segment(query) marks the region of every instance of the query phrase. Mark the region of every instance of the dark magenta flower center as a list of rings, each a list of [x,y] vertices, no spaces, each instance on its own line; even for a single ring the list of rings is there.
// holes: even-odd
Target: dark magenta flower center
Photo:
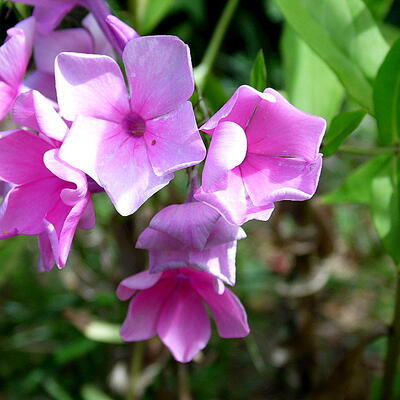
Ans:
[[[142,136],[144,133],[146,128],[146,124],[144,119],[139,115],[135,113],[130,113],[125,119],[123,123],[124,125],[124,129],[130,134],[137,136]]]

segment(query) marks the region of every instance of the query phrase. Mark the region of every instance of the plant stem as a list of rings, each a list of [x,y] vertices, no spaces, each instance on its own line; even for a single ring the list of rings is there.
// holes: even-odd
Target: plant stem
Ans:
[[[358,155],[377,155],[386,153],[395,152],[397,151],[397,148],[393,146],[394,147],[388,147],[366,148],[361,148],[356,146],[352,146],[344,145],[340,147],[339,146],[338,152],[353,154]]]
[[[395,307],[392,324],[389,330],[388,337],[387,351],[384,368],[384,372],[380,400],[392,400],[394,393],[394,389],[400,352],[400,270],[396,270],[396,275]]]
[[[208,76],[214,63],[226,32],[230,22],[239,3],[239,0],[228,0],[226,5],[218,22],[213,34],[210,42],[207,49],[202,61],[195,69],[195,78],[196,84],[200,92],[204,89]]]
[[[130,384],[128,396],[128,400],[137,400],[137,387],[138,379],[142,365],[143,358],[144,352],[144,341],[134,342],[133,348],[131,365],[130,376]]]

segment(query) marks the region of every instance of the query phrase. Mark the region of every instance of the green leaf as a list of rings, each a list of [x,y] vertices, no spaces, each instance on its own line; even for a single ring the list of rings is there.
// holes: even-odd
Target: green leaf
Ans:
[[[375,115],[377,120],[379,135],[378,134],[379,142],[383,145],[387,145],[393,143],[400,138],[400,38],[392,47],[379,70],[374,86],[374,97]]]
[[[325,156],[329,156],[333,154],[351,133],[358,127],[365,115],[365,112],[362,110],[355,110],[357,111],[345,112],[337,115],[332,121],[325,136],[324,141],[323,153]]]
[[[93,320],[84,327],[83,332],[87,338],[92,339],[92,340],[105,343],[118,344],[122,343],[119,332],[120,325],[111,323],[105,321]]]
[[[264,56],[262,48],[260,49],[255,59],[250,75],[250,85],[259,91],[264,91],[267,85],[267,73]]]
[[[131,9],[133,8],[136,15],[136,22],[137,26],[135,28],[143,35],[150,33],[162,20],[171,10],[174,5],[175,0],[140,0],[132,1]]]
[[[301,38],[290,26],[286,24],[282,38],[281,44],[283,57],[285,79],[287,92],[290,102],[300,109],[312,114],[320,115],[329,121],[338,113],[344,97],[344,90],[342,85],[330,68],[326,64]]]
[[[399,185],[400,167],[400,162],[396,157],[392,157],[380,170],[378,175],[373,179],[372,184],[370,207],[375,226],[386,250],[396,263],[400,263],[400,248],[399,244],[400,232],[400,189]]]
[[[112,400],[111,398],[98,388],[95,386],[91,384],[87,384],[82,387],[81,394],[81,396],[83,400]]]
[[[378,173],[389,161],[391,157],[391,154],[383,154],[372,159],[354,171],[344,182],[339,188],[322,197],[322,201],[327,204],[344,203],[353,203],[370,204],[371,198],[371,182]]]
[[[374,17],[378,19],[383,19],[387,14],[392,6],[393,0],[363,0],[367,5]]]
[[[376,73],[388,50],[388,46],[383,37],[370,12],[362,0],[275,0],[287,21],[302,38],[327,64],[333,70],[348,92],[360,105],[371,112],[373,107],[371,83],[375,77]]]

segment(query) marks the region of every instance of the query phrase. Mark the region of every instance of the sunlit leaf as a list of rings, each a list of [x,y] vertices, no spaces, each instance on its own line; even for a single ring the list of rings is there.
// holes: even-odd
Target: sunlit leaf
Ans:
[[[374,86],[374,100],[375,114],[378,124],[379,138],[379,142],[384,145],[393,144],[400,136],[400,38],[393,46],[384,61],[378,73]]]
[[[337,115],[332,121],[325,136],[324,141],[323,155],[328,156],[333,154],[352,132],[358,127],[365,115],[365,112],[362,110],[355,110],[357,111],[345,112]]]
[[[112,400],[111,398],[98,388],[95,386],[91,384],[88,384],[84,385],[81,391],[81,395],[83,400]]]
[[[389,49],[367,6],[360,0],[325,0],[321,1],[309,0],[275,0],[287,21],[292,27],[306,42],[328,65],[336,74],[350,95],[363,107],[372,112],[372,82],[380,65]]]
[[[290,101],[297,107],[306,112],[322,116],[329,121],[333,116],[337,114],[343,101],[344,93],[343,87],[336,76],[326,64],[300,37],[290,26],[286,25],[283,34],[281,43],[284,65],[284,73],[287,93]]]
[[[86,325],[83,330],[85,336],[95,341],[106,343],[110,343],[115,344],[122,343],[119,332],[120,326],[116,324],[114,324],[104,321],[97,320],[93,320]]]
[[[260,91],[264,91],[267,85],[267,73],[264,56],[262,49],[260,49],[255,59],[250,75],[250,86],[251,86]]]
[[[383,168],[390,162],[391,156],[390,154],[384,154],[376,157],[364,164],[347,177],[343,184],[337,189],[322,197],[323,202],[328,204],[341,203],[356,203],[369,204],[371,199],[371,183],[374,178],[379,172]]]

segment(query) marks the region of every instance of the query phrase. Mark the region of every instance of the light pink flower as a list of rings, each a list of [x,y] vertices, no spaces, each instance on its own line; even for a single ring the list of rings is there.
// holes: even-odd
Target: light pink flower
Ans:
[[[78,224],[85,229],[93,228],[95,221],[93,208],[87,188],[86,176],[57,158],[58,148],[51,140],[39,135],[23,130],[0,132],[0,179],[15,185],[6,195],[0,209],[0,239],[21,234],[32,235],[39,235],[39,244],[41,252],[39,270],[50,270],[55,263],[59,268],[64,267],[67,259],[74,233]]]
[[[113,15],[109,15],[106,19],[106,22],[110,28],[110,30],[119,46],[121,53],[122,53],[127,43],[131,40],[140,36],[135,30]]]
[[[217,330],[220,336],[226,338],[238,338],[248,336],[249,330],[245,311],[239,300],[230,290],[226,289],[221,294],[215,290],[214,277],[204,272],[186,268],[178,268],[161,273],[153,274],[145,271],[132,276],[121,282],[117,290],[118,297],[122,300],[127,300],[134,295],[130,303],[127,316],[121,328],[121,337],[126,341],[138,341],[148,339],[158,334],[165,345],[169,348],[176,360],[183,362],[189,362],[201,350],[207,345],[211,334],[209,318],[205,306],[207,305],[216,322]]]
[[[123,76],[116,62],[110,57],[69,53],[63,53],[56,58],[56,83],[59,105],[63,117],[74,122],[60,150],[60,157],[73,166],[85,172],[104,188],[120,214],[125,215],[131,214],[152,195],[166,185],[173,177],[173,172],[199,163],[205,157],[205,149],[196,126],[192,105],[188,100],[193,92],[193,75],[188,47],[175,36],[148,36],[130,40],[124,51],[123,56],[131,97],[127,91]]]
[[[56,96],[54,72],[54,65],[57,55],[63,52],[73,52],[108,55],[113,57],[114,53],[111,46],[98,25],[92,14],[88,14],[82,21],[83,28],[75,28],[52,31],[49,33],[43,34],[39,32],[36,33],[34,43],[34,58],[36,69],[25,78],[24,83],[28,88],[37,90],[51,100],[56,101]]]
[[[22,21],[12,28],[7,31],[8,36],[5,43],[0,48],[0,120],[4,118],[8,113],[13,105],[18,94],[22,92],[23,88],[22,82],[31,56],[32,48],[32,43],[35,27],[35,19],[31,17]]]
[[[262,93],[248,86],[241,86],[232,97],[200,130],[213,135],[202,175],[202,186],[195,194],[195,198],[218,210],[230,223],[240,225],[251,219],[268,220],[274,208],[273,202],[283,200],[305,200],[310,198],[316,190],[322,165],[322,155],[318,152],[326,126],[325,119],[302,112],[289,103],[277,92],[272,89],[267,89]]]
[[[209,273],[231,285],[235,284],[235,264],[237,241],[246,237],[245,232],[240,227],[230,224],[216,211],[205,204],[198,202],[191,202],[182,204],[168,206],[155,215],[149,225],[140,236],[135,247],[149,250],[151,272],[160,272],[168,269],[180,267],[194,267]]]

